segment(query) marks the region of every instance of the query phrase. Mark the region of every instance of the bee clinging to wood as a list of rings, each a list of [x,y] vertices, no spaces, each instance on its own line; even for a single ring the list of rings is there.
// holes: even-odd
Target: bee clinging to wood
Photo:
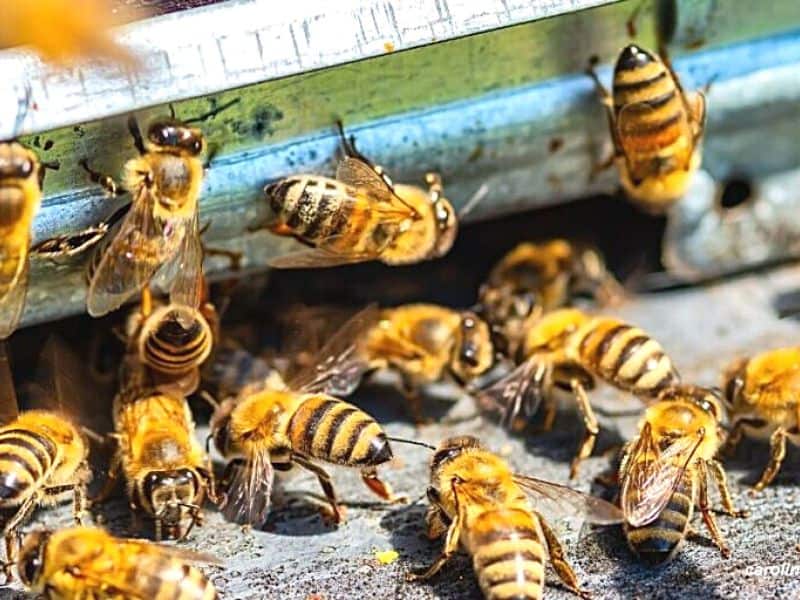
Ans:
[[[770,441],[770,459],[754,489],[760,491],[770,484],[778,472],[785,456],[787,440],[800,447],[800,348],[790,347],[764,352],[750,358],[738,360],[728,366],[723,375],[723,387],[731,421],[732,430],[727,443],[730,450],[737,445],[745,435]]]
[[[621,505],[625,517],[624,530],[629,546],[647,564],[658,564],[670,560],[682,546],[688,534],[694,509],[698,506],[706,526],[723,556],[727,558],[731,552],[717,526],[708,491],[709,479],[713,479],[720,493],[724,512],[731,516],[742,517],[748,514],[734,507],[723,466],[715,458],[723,441],[724,432],[720,424],[724,416],[721,398],[716,390],[681,384],[663,389],[656,402],[646,409],[637,437],[625,446],[619,472]]]
[[[616,163],[622,186],[630,199],[649,212],[663,213],[684,195],[701,161],[701,144],[704,132],[706,112],[705,95],[700,91],[690,94],[685,93],[664,49],[658,56],[632,43],[622,50],[615,65],[611,94],[603,87],[591,64],[587,72],[593,78],[598,93],[606,109],[615,153],[600,169]]]
[[[490,600],[542,599],[545,583],[545,564],[548,558],[560,579],[568,589],[582,597],[588,597],[588,592],[580,588],[576,574],[567,560],[558,538],[540,511],[547,511],[562,516],[578,516],[593,523],[606,525],[620,522],[622,516],[619,509],[607,502],[554,483],[514,473],[505,460],[487,449],[475,437],[463,436],[444,440],[435,451],[430,465],[430,486],[427,492],[430,504],[426,517],[428,536],[435,539],[445,535],[444,550],[424,573],[411,575],[410,579],[427,579],[436,574],[460,546],[469,553],[484,597]]]
[[[653,400],[664,389],[678,382],[679,376],[671,360],[659,343],[639,328],[611,317],[591,316],[577,309],[559,309],[546,314],[528,329],[521,350],[526,360],[508,375],[479,394],[478,399],[480,406],[489,412],[500,412],[506,426],[516,428],[543,408],[543,430],[551,429],[556,414],[557,404],[554,392],[561,390],[568,392],[575,398],[586,429],[581,445],[571,467],[571,477],[575,477],[581,461],[591,455],[599,428],[587,391],[592,389],[598,379],[642,399]]]
[[[409,185],[394,185],[380,165],[375,165],[355,149],[354,138],[347,139],[339,123],[344,155],[338,166],[335,179],[309,174],[294,175],[268,185],[264,191],[271,215],[263,226],[276,235],[291,236],[311,248],[276,258],[270,264],[275,267],[286,268],[322,267],[373,260],[378,260],[389,265],[410,264],[443,256],[451,249],[457,233],[458,221],[452,205],[443,195],[442,181],[438,174],[427,174],[428,191]]]

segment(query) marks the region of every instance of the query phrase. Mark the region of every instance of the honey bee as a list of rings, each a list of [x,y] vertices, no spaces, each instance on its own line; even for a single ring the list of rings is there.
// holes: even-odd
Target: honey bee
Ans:
[[[274,267],[285,268],[323,267],[372,260],[378,260],[389,265],[405,265],[444,256],[453,245],[458,229],[457,216],[450,202],[444,197],[441,179],[437,174],[430,173],[425,177],[430,188],[426,191],[411,185],[394,185],[381,167],[374,165],[355,149],[353,138],[347,139],[339,125],[345,155],[338,165],[336,179],[306,174],[292,176],[268,185],[263,192],[272,214],[265,227],[275,234],[293,237],[312,248],[275,258],[270,264]]]
[[[471,311],[460,311],[432,304],[410,304],[382,310],[376,323],[365,335],[359,346],[359,353],[372,369],[390,368],[399,373],[402,379],[403,391],[408,399],[415,418],[422,421],[419,388],[450,377],[460,384],[465,384],[488,371],[494,365],[494,352],[488,325]]]
[[[751,358],[741,359],[729,365],[723,376],[723,387],[731,421],[732,429],[727,444],[729,449],[734,448],[745,434],[762,439],[770,438],[771,459],[753,489],[758,492],[769,485],[778,472],[786,452],[786,439],[796,445],[800,444],[800,348],[782,348],[762,353]]]
[[[609,503],[557,484],[514,473],[505,460],[483,447],[475,437],[464,436],[446,439],[437,448],[431,461],[431,484],[427,492],[430,504],[426,517],[428,535],[432,540],[446,534],[444,551],[427,570],[420,574],[411,575],[409,579],[427,579],[438,572],[460,545],[471,555],[480,586],[485,598],[495,600],[542,599],[545,582],[545,563],[548,556],[561,581],[573,592],[582,597],[588,597],[590,593],[580,588],[577,578],[554,532],[539,511],[548,507],[557,514],[581,516],[596,524],[614,524],[622,521],[621,511]]]
[[[479,405],[491,412],[501,411],[506,427],[518,427],[520,421],[532,417],[543,403],[543,430],[552,428],[557,408],[555,390],[565,390],[574,396],[586,430],[578,452],[571,465],[571,478],[576,476],[580,462],[591,455],[599,427],[586,391],[594,387],[597,379],[643,399],[653,399],[664,389],[679,382],[679,376],[671,360],[664,352],[662,346],[639,328],[611,317],[589,315],[577,309],[559,309],[546,314],[528,329],[521,350],[526,360],[511,373],[482,392],[478,397]]]
[[[724,413],[718,391],[691,385],[680,384],[662,390],[657,402],[647,408],[641,423],[638,436],[625,447],[619,473],[621,488],[620,498],[625,520],[623,527],[629,546],[645,563],[658,564],[670,560],[682,546],[688,533],[693,512],[697,505],[714,542],[726,559],[731,553],[718,528],[708,495],[708,478],[713,478],[719,490],[724,511],[733,517],[745,517],[747,513],[734,508],[723,467],[715,458],[723,439],[724,432],[720,425]]]
[[[629,45],[620,53],[614,69],[613,93],[609,94],[600,82],[591,65],[587,71],[595,83],[599,95],[606,109],[615,150],[614,155],[600,169],[616,162],[623,187],[629,197],[648,212],[663,213],[685,194],[694,172],[701,166],[701,144],[705,126],[706,106],[704,93],[698,91],[690,96],[686,94],[665,52],[661,50],[660,57],[636,45]]]
[[[588,293],[596,297],[601,304],[609,304],[623,297],[624,293],[621,286],[606,268],[601,254],[593,248],[570,242],[563,239],[555,239],[539,243],[524,242],[518,245],[505,255],[493,268],[479,292],[480,313],[490,325],[495,336],[495,346],[502,346],[508,356],[515,356],[527,327],[544,313],[568,305],[575,296],[582,293]]]
[[[129,128],[140,156],[125,163],[123,188],[118,188],[110,178],[90,169],[85,160],[81,163],[92,179],[116,194],[120,189],[129,190],[133,197],[130,209],[116,232],[96,250],[88,272],[89,284],[87,306],[90,316],[101,316],[117,308],[148,285],[155,275],[170,285],[170,297],[173,302],[193,307],[199,306],[202,290],[200,286],[203,254],[198,223],[198,201],[205,168],[200,157],[207,145],[200,130],[176,119],[157,120],[149,126],[146,145],[134,118],[130,118]]]
[[[185,550],[141,540],[117,538],[102,529],[91,527],[74,527],[55,531],[40,530],[26,534],[17,562],[17,568],[22,582],[29,591],[52,599],[99,599],[180,598],[184,600],[215,600],[219,597],[212,582],[197,568],[191,564],[198,562],[220,564],[215,558]]]
[[[377,318],[376,307],[369,307],[352,318],[322,349],[316,363],[293,378],[285,385],[275,384],[268,386],[262,382],[244,387],[236,397],[227,399],[217,406],[211,421],[211,434],[217,449],[229,461],[223,483],[226,490],[221,497],[221,506],[226,518],[239,523],[261,525],[268,515],[274,470],[288,470],[295,464],[314,473],[318,478],[332,511],[333,520],[341,522],[343,517],[330,476],[317,461],[359,469],[364,482],[376,495],[390,502],[401,501],[377,475],[377,467],[394,458],[389,440],[379,424],[362,410],[332,395],[330,391],[349,391],[356,385],[367,367],[352,349],[358,331],[365,331]]]
[[[41,381],[49,388],[38,397],[43,408],[19,412],[13,380],[5,346],[0,346],[0,460],[0,508],[11,513],[3,528],[7,559],[11,562],[15,553],[16,532],[38,506],[55,504],[73,497],[73,516],[79,524],[86,514],[86,488],[91,476],[88,460],[88,444],[79,425],[68,416],[69,409],[76,409],[84,399],[73,397],[76,365],[64,354],[64,348],[52,340],[45,348],[41,367],[50,371],[47,381]]]
[[[69,64],[85,58],[112,60],[127,67],[134,67],[138,63],[131,51],[117,42],[108,28],[120,21],[117,8],[105,0],[39,0],[35,2],[19,2],[5,3],[0,26],[0,47],[30,46],[46,61],[58,64]],[[145,16],[142,11],[137,11],[136,15]]]

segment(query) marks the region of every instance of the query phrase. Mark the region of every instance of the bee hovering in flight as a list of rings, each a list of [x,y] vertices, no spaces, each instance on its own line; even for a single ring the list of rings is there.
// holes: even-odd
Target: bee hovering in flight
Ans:
[[[508,375],[479,394],[478,403],[489,412],[501,412],[506,426],[516,428],[532,416],[544,405],[544,430],[551,429],[556,413],[557,405],[554,392],[559,389],[571,393],[577,402],[586,430],[578,452],[571,466],[571,477],[575,477],[581,461],[591,455],[599,427],[587,393],[600,380],[643,399],[654,399],[664,389],[678,382],[679,376],[671,360],[657,342],[639,328],[610,317],[591,316],[577,309],[559,309],[546,314],[529,328],[521,349],[525,361]]]
[[[569,590],[582,597],[589,597],[589,592],[580,588],[576,575],[566,558],[555,533],[539,511],[548,508],[557,514],[583,517],[592,523],[607,525],[621,522],[622,514],[616,507],[605,501],[547,481],[514,473],[504,459],[488,450],[475,437],[463,436],[444,440],[435,451],[430,466],[430,486],[427,492],[430,503],[426,518],[429,539],[436,539],[446,534],[445,547],[434,563],[424,573],[411,575],[409,579],[426,579],[434,576],[461,545],[469,553],[484,597],[490,600],[542,599],[545,582],[545,564],[548,558],[560,579]]]
[[[191,563],[221,564],[213,557],[170,546],[166,546],[142,540],[116,538],[102,529],[91,527],[74,527],[56,531],[38,530],[25,535],[16,565],[22,582],[29,591],[53,599],[108,599],[179,598],[183,600],[217,600],[219,597],[212,582]]]
[[[544,313],[569,305],[576,295],[584,293],[592,294],[601,304],[610,304],[625,296],[622,287],[607,269],[600,253],[593,248],[561,239],[554,239],[539,243],[524,242],[518,245],[506,254],[493,268],[479,292],[479,312],[489,323],[495,336],[495,345],[511,358],[515,357],[528,327]]]
[[[624,530],[629,546],[645,563],[658,564],[671,560],[686,540],[695,506],[699,507],[705,524],[723,556],[727,558],[731,553],[718,528],[708,493],[708,479],[713,478],[719,491],[724,511],[730,516],[743,517],[748,513],[734,508],[723,467],[715,458],[722,443],[724,432],[720,424],[724,414],[718,391],[691,385],[675,385],[662,390],[657,402],[647,408],[636,438],[625,446],[619,472],[621,504],[625,518]]]
[[[234,100],[200,117],[182,121],[171,118],[154,121],[148,128],[146,143],[134,117],[129,118],[128,127],[140,156],[131,159],[125,164],[123,185],[119,186],[109,177],[91,169],[85,160],[81,162],[91,179],[113,193],[130,192],[132,199],[130,210],[120,225],[97,250],[89,266],[87,308],[90,315],[97,317],[116,309],[147,286],[154,277],[169,286],[171,302],[192,307],[199,306],[203,293],[201,272],[203,257],[198,218],[198,203],[204,171],[201,155],[207,146],[202,131],[188,124],[210,118],[239,100]]]
[[[34,400],[41,408],[19,412],[14,384],[5,345],[0,346],[0,483],[0,508],[12,512],[2,527],[8,561],[13,561],[18,530],[37,507],[59,503],[71,497],[73,501],[73,516],[79,524],[86,515],[86,488],[91,476],[88,460],[89,447],[82,428],[70,414],[86,407],[86,392],[76,387],[79,365],[67,353],[63,346],[51,339],[45,349],[36,384],[44,387]]]
[[[732,431],[727,443],[729,449],[733,449],[744,435],[770,440],[771,458],[753,491],[760,491],[770,484],[778,472],[786,452],[786,440],[800,446],[800,348],[790,347],[764,352],[753,357],[736,361],[727,368],[723,376],[723,387],[732,425]]]
[[[443,195],[441,178],[432,172],[427,175],[428,191],[409,185],[394,185],[380,166],[374,165],[354,147],[354,138],[347,139],[339,123],[344,155],[337,168],[336,179],[306,174],[291,176],[269,185],[263,190],[271,213],[270,220],[263,225],[274,234],[293,237],[311,248],[273,259],[271,266],[282,268],[322,267],[373,260],[378,260],[389,265],[411,264],[444,256],[454,244],[458,226],[457,216],[451,204]]]
[[[319,462],[359,469],[364,482],[376,495],[390,502],[403,500],[394,496],[389,486],[378,478],[377,467],[394,458],[388,438],[379,424],[368,414],[331,394],[352,391],[368,367],[354,352],[353,342],[377,320],[377,310],[370,306],[352,318],[323,346],[315,363],[282,386],[279,381],[253,383],[243,388],[235,398],[228,398],[217,406],[211,421],[212,438],[218,451],[229,461],[222,483],[222,510],[226,517],[238,523],[257,525],[263,524],[269,513],[274,470],[287,470],[296,464],[317,475],[331,508],[334,521],[341,522],[344,518],[330,477]]]
[[[706,106],[704,94],[699,91],[692,95],[686,94],[664,50],[657,56],[637,45],[628,45],[620,54],[614,69],[613,92],[609,93],[600,82],[591,64],[587,72],[593,78],[599,95],[606,109],[615,151],[610,160],[598,168],[617,164],[623,188],[629,197],[648,212],[663,213],[684,195],[701,161],[701,144],[705,126]]]

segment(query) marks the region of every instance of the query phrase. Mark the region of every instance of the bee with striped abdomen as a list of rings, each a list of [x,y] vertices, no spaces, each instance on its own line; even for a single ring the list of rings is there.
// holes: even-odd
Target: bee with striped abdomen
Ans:
[[[86,511],[86,488],[91,477],[88,461],[89,446],[78,423],[70,417],[71,413],[84,405],[86,398],[75,397],[76,388],[74,384],[77,365],[64,354],[65,349],[51,340],[46,347],[40,367],[47,371],[47,378],[37,377],[47,389],[36,398],[39,408],[19,412],[13,379],[5,347],[0,345],[0,481],[0,508],[11,514],[2,526],[8,562],[14,559],[17,530],[38,506],[55,504],[72,497],[74,518],[80,523]]]
[[[97,600],[157,598],[179,598],[183,600],[217,600],[219,597],[213,584],[193,563],[220,564],[213,557],[141,540],[116,538],[100,528],[86,527],[75,527],[56,531],[35,531],[25,536],[16,564],[22,582],[29,591],[54,600],[92,599]]]
[[[606,108],[615,152],[604,167],[616,162],[624,190],[631,199],[649,212],[662,213],[683,196],[701,162],[701,146],[705,122],[705,95],[699,91],[690,96],[685,93],[665,53],[661,52],[660,57],[635,45],[628,45],[620,54],[614,69],[613,90],[611,94],[603,87],[591,66],[588,71]]]
[[[277,383],[267,386],[263,383],[245,387],[236,397],[227,399],[217,407],[211,421],[212,436],[217,449],[229,461],[223,483],[222,509],[227,518],[236,522],[257,525],[263,523],[268,515],[274,470],[288,470],[294,463],[316,474],[330,504],[334,521],[340,522],[343,518],[330,477],[317,461],[358,469],[366,485],[378,496],[388,501],[399,501],[388,486],[377,477],[377,467],[391,460],[393,456],[389,441],[381,426],[365,412],[328,392],[351,390],[359,382],[367,365],[351,350],[358,331],[366,331],[377,319],[377,310],[371,306],[352,318],[323,348],[317,361],[284,385]]]
[[[560,309],[544,315],[527,330],[521,349],[525,361],[508,375],[481,393],[478,398],[480,405],[489,412],[501,412],[506,426],[515,427],[534,415],[543,404],[543,427],[546,431],[552,426],[557,407],[554,392],[559,389],[571,393],[575,398],[586,429],[580,448],[571,466],[571,477],[575,477],[581,460],[591,455],[599,427],[586,391],[594,387],[598,379],[642,399],[654,399],[664,389],[678,382],[679,376],[671,360],[664,352],[660,344],[639,328],[611,317],[591,316],[577,309]]]
[[[491,600],[542,599],[545,582],[545,564],[548,556],[557,574],[566,587],[582,597],[588,597],[588,591],[582,590],[555,534],[539,511],[548,508],[557,514],[579,516],[597,524],[610,524],[622,522],[621,511],[609,503],[560,485],[515,473],[501,457],[484,448],[475,437],[465,436],[446,439],[437,448],[431,462],[431,483],[427,493],[431,504],[426,515],[428,535],[432,540],[446,534],[445,548],[437,560],[423,573],[411,575],[410,579],[426,579],[437,573],[460,545],[470,554],[479,583],[485,597]]]
[[[359,346],[359,353],[372,369],[389,368],[399,373],[402,379],[403,391],[409,401],[414,417],[422,421],[419,389],[423,386],[450,378],[461,384],[466,384],[488,371],[494,363],[494,353],[488,325],[474,313],[431,304],[409,304],[381,310],[378,321],[365,334]]]
[[[275,267],[288,268],[323,267],[372,260],[378,260],[390,265],[411,264],[443,256],[450,250],[457,234],[458,223],[456,214],[448,200],[443,197],[441,177],[432,173],[427,175],[428,191],[409,185],[394,185],[380,166],[374,165],[354,148],[353,137],[348,140],[339,124],[345,155],[337,167],[336,179],[305,174],[291,176],[266,186],[264,192],[271,214],[264,226],[276,235],[292,236],[312,248],[276,258],[270,264]]]
[[[480,288],[478,304],[482,315],[492,328],[496,347],[510,357],[515,357],[528,326],[545,313],[569,305],[578,294],[590,294],[602,304],[609,304],[623,297],[623,290],[612,274],[607,270],[602,256],[596,249],[562,239],[553,239],[539,243],[525,242],[517,245],[495,264],[486,281]]]
[[[726,444],[732,449],[744,435],[770,440],[771,458],[754,489],[758,492],[771,483],[778,472],[786,452],[786,440],[800,447],[800,348],[792,347],[768,351],[747,359],[738,360],[727,368],[723,377],[723,387],[733,429]]]
[[[708,479],[713,478],[720,493],[723,509],[729,516],[746,517],[746,512],[735,509],[727,484],[724,468],[715,458],[723,440],[723,431],[719,423],[724,413],[717,390],[688,385],[676,385],[663,390],[656,403],[646,409],[637,437],[625,446],[619,472],[621,504],[625,518],[624,530],[629,546],[645,563],[658,564],[670,560],[681,547],[688,533],[694,509],[697,505],[714,542],[726,559],[731,552],[718,529],[708,494]]]

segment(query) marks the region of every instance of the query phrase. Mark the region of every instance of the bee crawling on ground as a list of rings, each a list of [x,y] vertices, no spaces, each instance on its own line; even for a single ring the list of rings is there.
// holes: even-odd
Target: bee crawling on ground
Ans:
[[[377,475],[377,467],[391,460],[393,455],[387,436],[379,424],[365,412],[335,396],[352,392],[369,366],[356,354],[354,343],[377,320],[377,308],[369,307],[351,318],[322,348],[313,364],[284,383],[273,377],[244,386],[235,397],[226,399],[217,406],[211,420],[211,435],[219,452],[229,461],[221,485],[221,507],[227,518],[240,524],[262,525],[268,516],[275,469],[287,470],[296,465],[316,474],[331,508],[333,520],[340,523],[344,518],[330,477],[319,462],[359,469],[364,482],[376,495],[390,502],[401,501]]]
[[[117,538],[101,529],[92,527],[73,527],[56,531],[38,530],[25,535],[16,565],[21,579],[28,591],[53,599],[113,599],[174,598],[185,600],[215,600],[219,597],[212,582],[193,563],[220,564],[215,558],[172,546],[166,546],[142,540]]]
[[[73,498],[73,516],[79,524],[87,514],[86,489],[91,476],[88,460],[89,446],[82,427],[72,416],[74,412],[84,417],[82,407],[86,409],[87,394],[76,385],[79,365],[59,342],[51,339],[45,348],[37,377],[41,392],[33,400],[39,408],[19,412],[14,384],[5,347],[0,345],[0,469],[0,507],[6,514],[3,530],[8,565],[15,559],[18,530],[38,506],[51,505]]]
[[[475,437],[466,436],[447,439],[436,448],[431,463],[431,483],[427,493],[430,503],[426,517],[428,536],[435,539],[445,535],[445,546],[441,554],[424,573],[410,575],[409,579],[427,579],[436,574],[461,545],[472,557],[473,566],[485,598],[492,600],[542,599],[545,583],[545,563],[548,558],[562,582],[574,593],[584,598],[589,596],[589,592],[580,588],[577,577],[567,560],[555,533],[539,511],[547,508],[561,515],[580,516],[593,523],[607,525],[621,522],[622,514],[615,506],[603,500],[586,495],[561,485],[514,473],[504,460],[481,445]]]
[[[760,491],[770,484],[778,472],[786,452],[786,440],[800,446],[800,348],[791,347],[767,351],[753,357],[738,360],[728,366],[723,376],[723,387],[731,421],[732,430],[727,442],[728,449],[733,449],[744,435],[770,440],[770,459],[759,480],[754,487],[754,491]]]
[[[701,144],[705,126],[706,106],[704,94],[699,91],[691,95],[686,94],[664,50],[658,56],[636,45],[629,45],[620,53],[614,69],[612,94],[604,88],[591,65],[587,71],[594,81],[599,95],[606,109],[614,147],[614,155],[596,169],[603,169],[616,162],[625,193],[636,203],[649,212],[663,213],[684,195],[701,161]]]
[[[404,393],[408,399],[413,416],[420,422],[424,421],[421,408],[420,387],[450,378],[461,384],[467,384],[488,371],[494,365],[494,352],[488,325],[473,312],[456,310],[434,304],[410,304],[381,310],[378,321],[364,335],[358,351],[371,369],[389,368],[400,374]]]
[[[174,117],[154,121],[147,130],[146,142],[134,117],[129,118],[128,125],[139,155],[125,163],[123,185],[119,185],[111,178],[91,169],[84,159],[81,164],[94,182],[99,183],[111,193],[129,192],[132,197],[130,209],[121,223],[98,248],[89,266],[87,308],[90,315],[97,317],[116,309],[141,290],[154,278],[169,289],[171,301],[193,307],[199,306],[203,293],[201,273],[203,257],[198,217],[198,203],[205,167],[201,157],[207,145],[201,130],[189,124],[210,118],[233,104],[235,100],[199,117],[178,122]]]
[[[708,492],[709,478],[713,479],[720,493],[724,513],[741,518],[749,514],[734,507],[723,467],[715,458],[723,440],[723,430],[720,424],[723,414],[722,400],[717,390],[682,384],[669,387],[662,391],[657,402],[646,409],[637,437],[625,446],[619,472],[621,506],[625,515],[624,530],[629,546],[647,564],[658,564],[670,560],[682,546],[691,528],[690,523],[696,505],[699,509],[713,540],[726,559],[731,553],[717,525]]]
[[[486,281],[480,288],[478,302],[479,312],[489,323],[495,336],[495,346],[501,346],[505,355],[512,357],[516,355],[527,328],[544,313],[567,306],[578,294],[591,294],[602,304],[611,304],[624,297],[623,288],[606,268],[603,257],[596,249],[562,239],[553,239],[538,243],[526,242],[519,244],[506,254],[492,269]]]
[[[508,375],[479,394],[478,404],[489,412],[501,413],[504,425],[517,429],[543,407],[543,430],[551,429],[557,410],[557,401],[554,392],[558,390],[569,392],[575,399],[586,430],[577,454],[571,464],[571,478],[576,476],[580,462],[591,455],[599,428],[587,391],[593,389],[597,379],[642,399],[655,399],[663,389],[678,383],[679,376],[671,360],[659,344],[641,329],[612,317],[592,316],[577,309],[559,309],[544,315],[527,330],[521,349],[525,361]]]
[[[429,187],[427,191],[412,185],[394,185],[381,167],[374,165],[355,148],[353,139],[346,136],[339,124],[344,154],[337,168],[336,179],[306,174],[290,176],[267,186],[264,192],[271,213],[270,220],[262,225],[276,235],[291,236],[311,248],[273,259],[271,266],[282,268],[322,267],[373,260],[378,260],[389,265],[411,264],[444,256],[453,245],[458,229],[457,216],[451,204],[443,195],[442,181],[438,174],[429,173],[426,178]]]

